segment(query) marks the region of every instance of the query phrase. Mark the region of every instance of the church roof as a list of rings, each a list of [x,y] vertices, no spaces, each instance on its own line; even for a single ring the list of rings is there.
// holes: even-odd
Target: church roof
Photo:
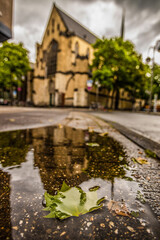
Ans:
[[[95,42],[98,37],[92,33],[83,26],[77,21],[75,20],[70,16],[62,10],[59,7],[55,6],[63,21],[68,31],[73,32],[74,32],[75,35],[83,39],[91,44]]]

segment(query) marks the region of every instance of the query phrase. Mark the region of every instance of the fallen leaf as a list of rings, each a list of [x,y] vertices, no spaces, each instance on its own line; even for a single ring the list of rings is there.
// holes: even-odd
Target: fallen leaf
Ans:
[[[149,162],[147,160],[140,157],[136,158],[132,158],[132,161],[141,165],[144,164],[149,164]]]
[[[98,134],[103,137],[109,134],[107,133],[109,132],[106,132]]]
[[[50,211],[50,213],[45,217],[48,218],[55,218],[64,219],[73,216],[79,217],[78,216],[92,211],[98,209],[102,207],[102,203],[100,206],[100,203],[104,200],[102,199],[98,199],[97,192],[98,191],[93,191],[85,192],[81,189],[77,187],[74,187],[70,188],[64,181],[60,191],[58,191],[57,195],[52,196],[46,192],[44,194],[46,202],[46,206],[45,211]]]
[[[111,200],[110,201],[107,206],[108,206],[108,209],[115,212],[117,215],[126,216],[130,217],[130,215],[129,211],[124,202],[118,202]]]
[[[143,165],[141,164],[149,164],[149,162],[147,160],[140,157],[136,158],[136,160],[139,164]]]

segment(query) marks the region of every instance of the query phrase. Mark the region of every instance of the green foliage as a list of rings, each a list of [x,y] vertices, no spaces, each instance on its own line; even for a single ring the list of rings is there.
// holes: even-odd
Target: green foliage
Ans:
[[[121,38],[112,38],[110,39],[104,39],[102,40],[98,39],[94,45],[93,43],[93,48],[95,49],[93,61],[91,67],[93,74],[93,78],[94,82],[100,82],[101,86],[105,87],[109,90],[117,91],[122,88],[128,91],[135,97],[139,96],[144,93],[144,91],[147,79],[146,73],[148,72],[148,65],[143,64],[141,55],[136,52],[133,44],[129,41],[125,41]]]
[[[0,133],[0,163],[1,163],[3,167],[7,167],[16,165],[20,165],[21,163],[25,161],[25,157],[28,151],[29,146],[28,145],[26,142],[25,138],[24,140],[25,132],[23,131],[14,131],[10,132],[5,132]]]
[[[22,43],[17,44],[13,43],[4,42],[0,48],[0,87],[2,88],[9,89],[14,86],[21,86],[22,77],[25,75],[30,68],[29,66],[28,51],[24,48],[23,47]]]
[[[145,149],[145,152],[148,157],[157,158],[157,155],[155,153],[148,149]]]
[[[103,205],[99,205],[102,200],[103,202],[103,198],[98,200],[96,189],[94,192],[93,190],[85,193],[81,188],[75,187],[70,188],[64,181],[62,187],[60,191],[58,191],[57,195],[53,196],[45,192],[46,208],[43,210],[47,211],[51,211],[50,212],[46,217],[47,218],[55,218],[64,219],[73,216],[79,217],[78,216],[92,211],[100,208]]]

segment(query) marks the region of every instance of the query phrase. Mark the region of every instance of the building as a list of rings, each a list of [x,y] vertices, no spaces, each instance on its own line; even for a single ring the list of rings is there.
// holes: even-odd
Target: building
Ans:
[[[6,41],[7,40],[11,38],[12,38],[12,12],[13,0],[0,0],[0,42]]]
[[[88,65],[90,64],[93,57],[93,47],[90,45],[96,41],[97,37],[54,4],[44,35],[43,39],[41,44],[37,44],[37,51],[36,64],[34,73],[33,90],[33,104],[40,106],[78,106],[83,107],[88,106],[88,102],[87,81],[90,76]]]
[[[32,86],[32,103],[36,106],[65,106],[82,107],[97,106],[97,102],[99,107],[111,109],[132,109],[133,104],[133,100],[129,93],[120,88],[118,99],[117,99],[116,94],[111,91],[107,91],[107,89],[102,87],[93,87],[89,89],[87,85],[87,80],[91,79],[91,73],[89,70],[89,65],[92,61],[94,51],[91,44],[95,42],[98,37],[92,33],[78,22],[54,4],[51,13],[41,44],[37,43],[37,52],[36,61]],[[124,25],[124,19],[122,19],[122,25]]]

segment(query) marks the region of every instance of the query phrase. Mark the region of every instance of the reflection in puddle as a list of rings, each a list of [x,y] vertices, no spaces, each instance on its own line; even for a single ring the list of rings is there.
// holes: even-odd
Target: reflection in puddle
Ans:
[[[120,144],[108,136],[103,137],[97,134],[65,127],[60,128],[56,127],[43,128],[21,131],[8,132],[0,134],[0,171],[0,231],[0,236],[4,236],[9,239],[53,239],[53,234],[57,240],[59,237],[59,223],[63,229],[62,236],[66,234],[68,229],[69,233],[73,238],[74,232],[81,232],[80,227],[84,225],[87,215],[61,223],[56,219],[45,219],[42,217],[46,214],[42,210],[42,199],[43,195],[46,190],[51,194],[55,194],[57,190],[61,188],[63,181],[72,186],[80,185],[84,191],[88,191],[90,188],[97,187],[99,198],[106,197],[107,200],[124,201],[131,208],[137,210],[135,203],[136,194],[138,189],[137,183],[133,181],[126,181],[130,176],[127,170],[127,164],[125,154]],[[92,214],[97,222],[100,218],[105,219],[103,215],[109,214],[104,207],[100,214]],[[88,233],[78,238],[80,239],[88,239],[93,230],[92,228]],[[102,233],[98,232],[102,237],[94,239],[103,239],[104,229]],[[99,143],[96,145],[85,143]]]

